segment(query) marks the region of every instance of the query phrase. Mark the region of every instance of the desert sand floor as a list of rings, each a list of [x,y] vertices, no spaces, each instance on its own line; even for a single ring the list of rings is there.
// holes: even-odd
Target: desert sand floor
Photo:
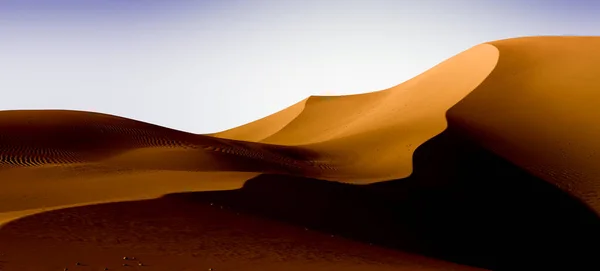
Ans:
[[[62,270],[66,267],[72,270],[166,270],[269,270],[472,270],[478,270],[430,259],[425,257],[382,248],[303,228],[234,211],[221,205],[190,201],[180,197],[171,197],[143,201],[116,203],[64,209],[30,216],[9,224],[0,231],[0,265],[6,270]],[[135,260],[123,260],[123,257],[135,258]]]
[[[0,112],[0,270],[182,270],[455,270],[476,270],[472,267],[511,270],[576,262],[590,264],[588,251],[567,234],[595,241],[600,210],[600,174],[596,166],[600,160],[600,110],[600,70],[600,37],[532,37],[497,41],[474,46],[408,81],[388,89],[364,94],[333,97],[312,96],[268,117],[226,131],[205,135],[186,133],[130,119],[92,112],[60,110],[16,110]],[[535,230],[554,232],[537,236]]]

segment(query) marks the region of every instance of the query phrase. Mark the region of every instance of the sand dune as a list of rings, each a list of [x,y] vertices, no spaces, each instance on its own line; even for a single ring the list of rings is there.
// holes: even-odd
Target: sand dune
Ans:
[[[444,62],[415,78],[392,88],[372,93],[344,96],[312,96],[306,101],[303,111],[277,132],[259,141],[272,144],[298,146],[320,153],[319,162],[326,165],[328,170],[315,177],[359,183],[406,177],[411,173],[412,154],[417,146],[444,130],[446,126],[445,112],[480,84],[495,66],[498,58],[498,50],[491,45],[483,44],[472,48]],[[251,124],[228,130],[228,134],[234,134],[238,128],[243,134]],[[262,125],[265,120],[258,120],[255,125]],[[287,116],[291,113],[285,110],[280,113]],[[246,140],[260,136],[247,135]]]
[[[501,50],[501,57],[497,67],[475,91],[450,110],[448,116],[449,120],[465,128],[468,135],[474,137],[477,142],[543,179],[580,198],[600,213],[600,170],[597,165],[600,160],[600,90],[600,72],[597,66],[600,61],[600,37],[543,37],[504,40],[490,43]]]
[[[116,255],[132,251],[154,261],[148,270],[186,270],[207,265],[238,270],[423,270],[471,270],[471,266],[498,269],[593,265],[589,259],[598,251],[583,246],[600,240],[600,204],[597,159],[600,117],[597,112],[600,84],[600,37],[533,37],[497,41],[475,46],[400,85],[371,93],[343,96],[312,96],[286,109],[246,125],[213,134],[197,135],[121,117],[91,112],[60,110],[17,110],[0,112],[0,225],[0,270],[53,270],[78,259],[88,264],[72,270],[95,270],[103,264],[119,265]],[[37,261],[27,260],[24,254],[31,249],[40,255]],[[58,244],[65,244],[62,255],[51,250]],[[190,196],[160,196],[187,191]],[[501,238],[496,235],[501,230],[512,237]]]

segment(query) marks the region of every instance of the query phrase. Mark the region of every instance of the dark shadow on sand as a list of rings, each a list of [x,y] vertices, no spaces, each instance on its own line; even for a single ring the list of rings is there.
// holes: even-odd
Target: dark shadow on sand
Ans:
[[[218,204],[244,212],[283,221],[365,242],[422,254],[458,263],[497,270],[547,269],[578,270],[600,270],[600,261],[595,260],[600,253],[600,219],[591,209],[554,186],[533,176],[484,149],[477,146],[453,129],[450,128],[419,147],[414,154],[414,173],[409,178],[362,186],[343,184],[312,179],[279,175],[262,175],[248,181],[242,189],[233,191],[186,193],[165,196],[188,200]]]

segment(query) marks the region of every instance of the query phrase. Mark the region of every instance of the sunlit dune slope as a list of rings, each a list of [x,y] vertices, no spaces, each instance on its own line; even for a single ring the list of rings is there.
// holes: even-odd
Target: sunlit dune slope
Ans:
[[[474,91],[448,112],[448,120],[463,128],[469,136],[496,153],[583,200],[600,213],[600,111],[600,37],[527,37],[490,42],[500,50],[500,58],[497,66],[487,79]]]
[[[300,114],[304,108],[307,99],[305,99],[285,109],[255,121],[248,123],[244,125],[209,135],[215,137],[239,140],[259,142],[279,131]]]
[[[278,132],[263,140],[264,143],[287,145],[299,145],[323,154],[320,158],[322,163],[328,164],[336,171],[331,171],[321,177],[358,182],[368,182],[380,180],[406,177],[411,173],[412,155],[416,147],[437,134],[441,133],[446,127],[445,112],[480,84],[493,69],[498,58],[498,51],[494,46],[484,44],[469,49],[445,61],[416,77],[404,83],[386,90],[364,94],[334,97],[310,96],[302,113]]]

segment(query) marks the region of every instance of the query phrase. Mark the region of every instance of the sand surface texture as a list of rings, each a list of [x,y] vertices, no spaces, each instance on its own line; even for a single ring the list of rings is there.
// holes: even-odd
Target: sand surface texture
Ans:
[[[474,46],[400,85],[371,93],[343,96],[312,96],[265,118],[221,132],[204,135],[186,133],[130,119],[93,112],[61,110],[13,110],[0,113],[0,271],[53,270],[226,270],[457,270],[502,269],[507,270],[563,263],[590,263],[576,239],[559,236],[525,240],[535,229],[562,230],[595,241],[600,210],[600,68],[600,37],[532,37],[497,41]],[[516,244],[496,236],[502,231],[512,234]],[[518,219],[524,229],[509,222]]]

